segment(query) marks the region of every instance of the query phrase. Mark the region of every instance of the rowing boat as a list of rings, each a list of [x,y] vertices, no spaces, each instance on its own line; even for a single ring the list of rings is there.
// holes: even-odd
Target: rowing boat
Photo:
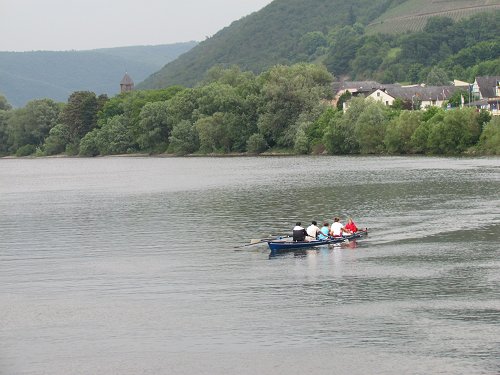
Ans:
[[[271,241],[267,242],[270,250],[274,252],[279,251],[285,251],[302,249],[325,245],[332,244],[336,244],[346,242],[357,239],[367,234],[367,231],[360,231],[353,234],[347,236],[339,237],[330,237],[326,239],[322,240],[301,241],[279,240]]]

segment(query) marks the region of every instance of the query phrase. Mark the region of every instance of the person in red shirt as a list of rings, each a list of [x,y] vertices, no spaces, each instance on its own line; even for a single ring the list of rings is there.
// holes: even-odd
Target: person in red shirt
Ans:
[[[347,223],[344,228],[352,233],[356,233],[358,230],[357,226],[355,224],[352,219],[353,218],[349,218]]]

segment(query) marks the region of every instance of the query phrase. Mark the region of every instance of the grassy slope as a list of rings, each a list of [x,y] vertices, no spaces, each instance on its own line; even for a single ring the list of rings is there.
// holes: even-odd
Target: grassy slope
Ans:
[[[44,51],[22,52],[0,52],[0,92],[5,95],[10,103],[16,107],[24,106],[30,100],[41,98],[49,98],[59,101],[65,101],[72,92],[82,90],[87,90],[102,94],[115,95],[119,90],[119,84],[126,70],[135,81],[139,82],[147,77],[153,72],[161,68],[165,63],[174,59],[194,46],[195,42],[170,45],[125,47],[84,51],[72,51],[58,52]]]

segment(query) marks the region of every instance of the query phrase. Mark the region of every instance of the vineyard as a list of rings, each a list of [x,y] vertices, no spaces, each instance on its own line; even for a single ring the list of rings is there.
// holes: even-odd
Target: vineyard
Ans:
[[[469,17],[475,14],[483,12],[500,10],[500,0],[470,0],[466,1],[438,0],[421,0],[414,2],[406,2],[384,14],[383,18],[379,18],[367,26],[367,32],[372,33],[387,33],[391,34],[409,31],[421,31],[426,24],[428,18],[436,16],[448,17],[457,20]]]

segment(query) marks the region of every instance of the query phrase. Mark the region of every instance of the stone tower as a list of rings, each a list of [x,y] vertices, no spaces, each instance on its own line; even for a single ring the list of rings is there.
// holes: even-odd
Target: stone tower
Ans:
[[[134,83],[130,76],[128,74],[126,72],[120,83],[120,92],[123,93],[132,91],[134,88]]]

